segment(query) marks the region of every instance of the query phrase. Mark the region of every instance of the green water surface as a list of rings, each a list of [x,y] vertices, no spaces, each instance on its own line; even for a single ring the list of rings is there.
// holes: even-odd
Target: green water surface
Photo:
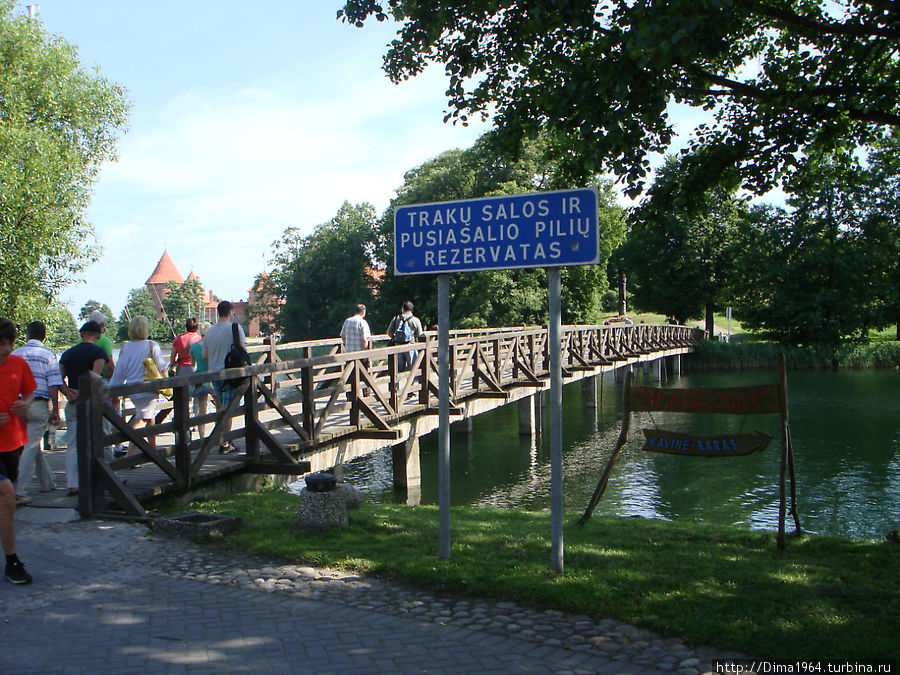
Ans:
[[[635,415],[629,442],[618,461],[596,513],[749,526],[760,529],[776,529],[778,516],[780,445],[777,415],[735,416],[643,413]],[[879,537],[900,526],[900,371],[801,371],[788,373],[788,393],[801,523],[805,531],[859,538]],[[543,433],[534,439],[517,435],[517,406],[511,405],[473,419],[473,433],[451,435],[451,500],[454,505],[496,506],[537,510],[550,508],[549,419],[545,416]],[[565,386],[563,400],[565,506],[567,513],[582,513],[619,435],[622,415],[622,387],[609,374],[598,387],[598,408],[584,409],[580,382]],[[715,433],[764,431],[775,438],[764,452],[741,457],[687,457],[641,452],[642,428],[653,427],[697,433]],[[403,500],[392,488],[389,450],[345,466],[344,475],[375,501]],[[664,385],[679,387],[728,387],[777,382],[775,372],[687,375]],[[438,503],[438,462],[437,433],[421,439],[422,503]],[[638,375],[638,383],[651,384]]]

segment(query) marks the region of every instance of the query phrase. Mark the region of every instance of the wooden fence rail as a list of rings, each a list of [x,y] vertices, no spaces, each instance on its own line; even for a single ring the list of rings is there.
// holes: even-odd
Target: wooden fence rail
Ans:
[[[159,469],[159,488],[187,491],[196,484],[236,470],[300,475],[310,469],[302,455],[320,444],[349,434],[391,442],[398,438],[397,421],[413,414],[437,414],[437,336],[427,332],[422,342],[400,346],[383,346],[388,336],[376,336],[376,348],[362,352],[340,353],[340,340],[330,340],[250,346],[252,365],[245,368],[109,387],[93,374],[83,376],[78,402],[79,509],[84,516],[108,511],[107,496],[128,515],[145,516],[137,488],[122,478],[128,469],[149,464]],[[458,404],[471,397],[505,398],[511,386],[543,388],[549,375],[549,332],[543,326],[470,331],[451,331],[450,347],[452,412],[459,414]],[[564,376],[655,352],[693,347],[703,332],[684,326],[639,324],[627,326],[566,326],[562,332]],[[169,388],[175,392],[150,425],[137,429],[109,403],[110,399]],[[232,401],[226,408],[200,416],[191,411],[190,386],[242,378]],[[244,453],[238,457],[214,454],[221,440],[243,445]],[[121,443],[132,443],[137,453],[114,459],[107,449]],[[399,372],[397,354],[414,351],[411,370]],[[224,432],[232,418],[238,421],[230,431]]]

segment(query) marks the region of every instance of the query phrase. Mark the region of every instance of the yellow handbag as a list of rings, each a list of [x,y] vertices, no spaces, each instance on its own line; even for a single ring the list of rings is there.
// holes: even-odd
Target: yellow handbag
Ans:
[[[144,372],[144,381],[147,382],[152,380],[163,379],[163,375],[161,374],[155,361],[152,355],[152,341],[148,340],[149,348],[149,357],[143,360]],[[169,399],[172,398],[174,393],[172,388],[160,389],[158,393]]]

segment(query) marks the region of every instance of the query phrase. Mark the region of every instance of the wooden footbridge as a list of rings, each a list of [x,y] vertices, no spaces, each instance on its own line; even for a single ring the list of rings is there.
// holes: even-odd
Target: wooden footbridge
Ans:
[[[163,494],[193,494],[217,481],[257,475],[297,475],[326,469],[389,445],[393,447],[394,481],[400,487],[416,488],[419,482],[418,438],[438,427],[437,339],[430,332],[422,343],[387,347],[387,336],[376,336],[374,350],[339,354],[339,339],[249,347],[255,365],[244,368],[107,388],[96,375],[83,377],[78,405],[79,510],[83,516],[118,513],[133,517],[146,517],[145,504]],[[549,387],[548,329],[539,326],[450,332],[451,414],[458,421],[513,402],[519,402],[520,433],[533,433],[540,422],[541,392]],[[591,377],[626,365],[678,357],[693,350],[703,332],[686,326],[640,324],[609,326],[564,326],[562,334],[563,375],[567,382]],[[109,403],[110,398],[173,388],[171,402],[163,406],[152,425],[135,430]],[[199,415],[191,411],[190,386],[240,377],[241,381],[233,401],[224,409]],[[397,354],[414,350],[412,370],[399,373]],[[137,453],[113,459],[110,446],[132,443]],[[241,454],[219,455],[217,447],[222,438],[234,444]]]

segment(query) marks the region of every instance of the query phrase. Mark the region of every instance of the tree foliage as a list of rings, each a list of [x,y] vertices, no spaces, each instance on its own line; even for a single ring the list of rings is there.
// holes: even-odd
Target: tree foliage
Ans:
[[[721,168],[738,166],[745,185],[762,193],[807,150],[870,143],[884,126],[900,127],[900,64],[896,53],[900,31],[900,9],[895,2],[854,0],[839,3],[804,0],[613,0],[602,2],[542,0],[526,3],[504,0],[488,3],[471,0],[348,0],[337,16],[359,27],[369,18],[398,20],[401,26],[384,59],[384,69],[394,82],[417,75],[430,63],[442,64],[449,78],[447,117],[465,123],[472,115],[491,115],[509,151],[519,149],[521,139],[547,133],[561,175],[575,181],[608,170],[625,179],[636,196],[649,169],[648,155],[669,150],[675,133],[669,106],[672,101],[712,112],[714,119],[695,128],[695,141],[705,147],[697,176],[715,177]]]
[[[132,319],[137,316],[144,316],[148,318],[150,338],[161,341],[170,341],[175,337],[167,324],[156,319],[156,309],[151,295],[145,286],[130,290],[125,306],[117,323],[115,336],[118,341],[126,341],[130,339],[128,335],[128,327]]]
[[[412,300],[425,323],[433,326],[437,318],[437,295],[434,275],[394,276],[393,244],[394,210],[403,205],[533,192],[564,187],[556,173],[556,164],[547,158],[547,139],[527,143],[514,161],[506,160],[496,146],[494,134],[486,134],[469,149],[448,151],[406,173],[404,182],[381,221],[383,246],[377,251],[387,270],[379,295],[379,316],[385,325],[405,300]],[[451,322],[454,327],[477,327],[543,323],[547,320],[548,304],[546,272],[540,269],[513,269],[451,275],[450,300]],[[574,267],[562,270],[562,294],[563,322],[593,322],[599,317],[601,295],[606,287],[605,260],[624,237],[624,212],[616,203],[609,182],[599,182],[601,265]]]
[[[0,315],[16,317],[29,296],[42,296],[47,307],[60,289],[74,280],[82,269],[96,259],[91,227],[84,217],[94,182],[102,164],[114,156],[116,138],[126,120],[127,106],[124,90],[95,72],[83,69],[74,46],[45,32],[37,21],[16,15],[13,0],[0,0],[0,245]]]
[[[863,336],[871,328],[882,328],[897,320],[897,270],[900,247],[898,243],[898,212],[888,210],[872,196],[884,192],[887,185],[879,170],[864,169],[850,153],[811,158],[792,182],[791,211],[770,207],[757,207],[740,226],[733,248],[734,265],[739,274],[734,289],[737,312],[746,327],[765,331],[783,343],[835,346],[849,338]]]
[[[183,332],[186,319],[190,317],[201,317],[205,301],[205,291],[199,280],[195,278],[190,278],[181,283],[170,281],[166,283],[168,291],[161,303],[166,316],[166,321],[176,335]]]
[[[706,316],[708,334],[713,333],[712,312],[719,305],[733,267],[728,252],[733,230],[744,205],[735,197],[736,181],[721,175],[719,184],[701,191],[695,190],[685,178],[691,158],[669,158],[660,170],[646,200],[628,215],[631,227],[623,254],[635,301],[643,309],[673,316],[682,324],[692,317]]]
[[[248,306],[247,315],[249,320],[258,319],[261,334],[268,335],[280,331],[281,327],[279,323],[282,303],[279,299],[277,290],[274,285],[274,281],[267,272],[263,271],[255,277],[251,290],[251,301]]]
[[[355,205],[345,202],[331,220],[316,227],[311,235],[303,236],[297,228],[288,228],[275,246],[275,268],[270,276],[274,295],[284,301],[279,318],[286,339],[297,340],[333,337],[339,334],[343,320],[352,314],[355,304],[372,305],[375,286],[374,249],[379,240],[376,215],[373,207],[366,203]]]
[[[107,304],[91,299],[88,299],[79,311],[78,318],[79,320],[83,321],[87,320],[90,314],[95,311],[99,311],[105,315],[110,325],[114,320],[114,315],[111,309]]]

